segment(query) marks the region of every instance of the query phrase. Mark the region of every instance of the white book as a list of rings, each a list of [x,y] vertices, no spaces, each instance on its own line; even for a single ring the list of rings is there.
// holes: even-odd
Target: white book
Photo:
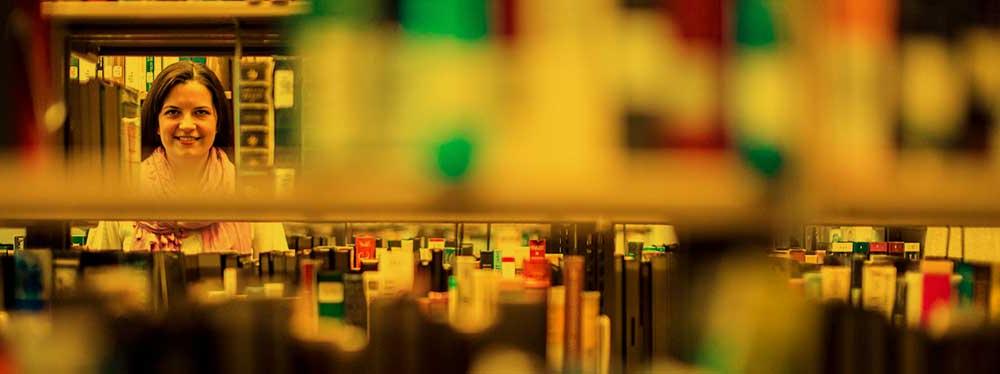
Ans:
[[[145,57],[141,56],[125,56],[125,82],[126,86],[134,89],[140,92],[145,92],[145,86],[146,82],[145,77]]]
[[[79,58],[79,79],[80,83],[85,83],[92,79],[96,77],[96,69],[97,65],[95,61],[85,58]]]
[[[995,228],[979,227],[965,227],[963,231],[964,239],[964,261],[990,263],[998,262],[997,249],[997,238],[998,230]]]
[[[947,227],[927,227],[924,240],[924,257],[947,257],[949,235]]]
[[[907,325],[914,328],[919,327],[921,322],[923,283],[923,274],[918,272],[908,272],[905,274],[906,290],[906,317]]]
[[[603,374],[608,374],[610,371],[611,345],[611,319],[606,315],[602,315],[598,317],[599,337],[599,350],[598,373]]]
[[[964,254],[963,228],[958,226],[951,226],[949,230],[947,250],[947,257],[953,259],[962,259]]]
[[[882,313],[887,319],[891,319],[892,314],[895,301],[896,289],[896,268],[891,266],[865,266],[863,272],[862,284],[863,294],[862,304],[865,309],[876,311]]]
[[[821,269],[821,297],[824,302],[831,301],[835,301],[848,302],[849,298],[851,279],[850,268],[839,266],[823,266]]]

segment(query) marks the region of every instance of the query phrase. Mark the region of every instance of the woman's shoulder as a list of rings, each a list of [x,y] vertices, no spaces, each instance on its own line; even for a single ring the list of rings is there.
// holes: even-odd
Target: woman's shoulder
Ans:
[[[279,222],[252,222],[253,236],[253,246],[259,251],[284,250],[288,250],[283,224]]]

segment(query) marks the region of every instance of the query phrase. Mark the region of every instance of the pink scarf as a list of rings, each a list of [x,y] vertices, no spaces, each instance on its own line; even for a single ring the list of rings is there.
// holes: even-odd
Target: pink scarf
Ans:
[[[251,243],[252,229],[250,224],[245,222],[188,222],[166,221],[137,221],[135,225],[134,249],[157,251],[180,251],[181,241],[192,233],[200,233],[204,252],[225,252],[234,251],[244,254],[251,253]],[[145,192],[157,197],[172,197],[177,195],[178,190],[171,164],[166,157],[164,148],[159,147],[141,165],[141,185]],[[223,151],[214,147],[209,150],[208,161],[200,181],[201,193],[216,195],[232,195],[235,191],[235,168]]]

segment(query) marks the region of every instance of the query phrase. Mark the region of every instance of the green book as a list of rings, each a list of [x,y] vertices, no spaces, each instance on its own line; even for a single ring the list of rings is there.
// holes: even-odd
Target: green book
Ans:
[[[76,56],[71,56],[70,61],[69,74],[70,80],[79,80],[79,73],[80,63],[79,58],[75,57]]]
[[[155,77],[154,73],[155,67],[155,57],[151,56],[147,56],[146,59],[145,77],[146,75],[145,89],[147,92],[151,89],[151,85]]]

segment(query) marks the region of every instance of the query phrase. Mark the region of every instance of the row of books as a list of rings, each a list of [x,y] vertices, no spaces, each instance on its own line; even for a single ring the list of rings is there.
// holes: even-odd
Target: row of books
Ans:
[[[230,58],[226,57],[184,56],[84,56],[72,54],[70,58],[69,80],[84,83],[93,78],[103,79],[117,83],[142,93],[143,98],[150,88],[153,81],[163,68],[181,60],[187,60],[208,66],[218,75],[226,88],[230,87],[228,78],[230,75],[228,66]]]
[[[68,159],[75,167],[71,169],[73,173],[96,173],[104,176],[104,180],[116,185],[121,182],[129,185],[138,178],[138,165],[141,160],[140,96],[139,91],[125,86],[120,83],[99,78],[94,78],[85,82],[69,81],[67,89],[68,94],[69,120],[64,136]]]
[[[919,257],[921,245],[903,242],[836,242],[830,250],[783,249],[774,253],[774,264],[757,269],[734,261],[732,255],[706,243],[663,246],[632,242],[627,253],[613,255],[615,233],[554,223],[547,238],[529,240],[527,257],[515,262],[511,248],[476,248],[459,240],[421,237],[389,241],[363,234],[348,237],[290,236],[289,251],[263,253],[255,258],[224,254],[143,253],[23,250],[0,255],[0,266],[7,309],[64,308],[76,288],[114,295],[119,310],[153,311],[175,316],[193,305],[197,319],[213,320],[221,313],[245,324],[240,328],[289,338],[268,354],[286,355],[306,342],[324,341],[327,364],[372,370],[468,372],[489,344],[513,344],[533,362],[561,372],[633,372],[654,368],[663,357],[678,357],[714,368],[739,367],[747,348],[776,355],[747,367],[823,370],[871,365],[875,352],[886,352],[880,367],[897,367],[901,361],[938,367],[962,362],[977,367],[993,367],[991,361],[978,356],[964,362],[954,349],[997,335],[986,328],[967,335],[950,333],[960,327],[983,326],[1000,312],[1000,272],[997,267]],[[763,282],[752,274],[771,273],[778,267],[789,277],[780,282],[800,300],[824,301],[822,309],[797,309],[771,281]],[[220,326],[156,325],[143,327],[180,334],[218,333]],[[949,348],[948,357],[925,357],[937,347]],[[774,352],[796,350],[797,361]],[[256,313],[256,307],[274,314],[272,320]],[[821,325],[802,324],[795,319],[813,319]],[[862,345],[855,343],[858,336],[869,336]],[[762,298],[776,307],[760,307]],[[419,342],[433,339],[434,348]],[[719,344],[726,337],[739,340]],[[765,326],[753,321],[772,320]],[[891,234],[876,239],[897,239]],[[735,284],[724,287],[726,277]],[[903,339],[914,344],[898,346]]]
[[[920,243],[884,242],[833,242],[833,251],[817,251],[810,253],[802,249],[777,250],[772,256],[786,259],[796,264],[790,274],[792,287],[810,300],[841,303],[878,312],[888,321],[899,327],[932,329],[940,334],[956,324],[972,321],[981,324],[1000,321],[1000,264],[967,262],[928,255],[921,256]]]
[[[237,136],[240,146],[238,157],[242,180],[255,188],[273,189],[276,194],[284,194],[294,188],[295,173],[300,164],[303,135],[301,128],[302,92],[298,58],[285,56],[266,57],[244,57],[240,66],[240,107],[233,109],[239,112],[239,132]]]

